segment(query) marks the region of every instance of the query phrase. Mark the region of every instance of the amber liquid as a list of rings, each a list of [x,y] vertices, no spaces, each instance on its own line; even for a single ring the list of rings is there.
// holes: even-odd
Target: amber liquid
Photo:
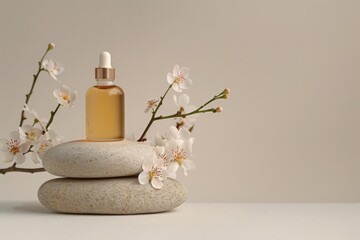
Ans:
[[[125,112],[124,99],[124,91],[119,87],[115,85],[107,86],[97,85],[89,89],[86,94],[86,139],[89,141],[114,141],[123,140],[125,135],[125,120],[124,116]]]

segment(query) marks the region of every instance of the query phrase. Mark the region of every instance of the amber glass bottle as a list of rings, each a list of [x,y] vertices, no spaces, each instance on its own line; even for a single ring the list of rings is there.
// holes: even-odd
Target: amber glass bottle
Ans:
[[[97,84],[89,89],[86,94],[86,139],[89,141],[114,141],[123,140],[125,135],[125,116],[124,91],[118,86],[114,85],[115,73],[115,69],[111,67],[111,55],[107,52],[102,52],[100,55],[99,68],[96,68],[95,73],[95,77],[97,81]]]

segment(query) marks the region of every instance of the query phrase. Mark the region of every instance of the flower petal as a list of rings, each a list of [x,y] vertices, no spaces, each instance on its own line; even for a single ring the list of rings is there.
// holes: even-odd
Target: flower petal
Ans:
[[[177,172],[178,168],[179,168],[179,166],[177,162],[172,162],[168,165],[167,169],[168,175],[169,173],[173,173]]]
[[[163,182],[158,178],[153,178],[151,181],[151,185],[156,189],[161,189],[163,186]]]
[[[173,90],[177,92],[182,92],[182,89],[179,84],[175,83],[172,85]]]
[[[66,85],[62,85],[61,90],[61,92],[68,93],[72,92],[71,91],[70,88]]]
[[[74,102],[77,98],[78,92],[75,90],[71,92],[70,95],[71,100],[69,101]]]
[[[31,143],[25,142],[27,143],[24,143],[20,145],[20,149],[19,149],[22,156],[22,153],[26,153],[30,148],[31,147]]]
[[[170,85],[171,84],[174,82],[174,76],[170,73],[168,73],[167,76],[167,81]]]
[[[185,78],[189,76],[190,72],[190,69],[186,67],[182,67],[181,69],[180,67],[180,72],[182,73]]]
[[[187,77],[186,79],[185,77],[183,84],[182,82],[181,86],[183,89],[187,89],[191,87],[192,85],[192,80],[191,79]]]
[[[165,141],[163,137],[158,133],[157,133],[155,137],[155,146],[163,146],[165,145]]]
[[[184,139],[188,139],[190,138],[190,134],[191,134],[189,130],[185,128],[181,128],[179,131],[180,138]]]
[[[17,153],[19,154],[16,154],[14,158],[16,163],[19,164],[20,164],[24,163],[26,159],[24,155],[21,153]]]
[[[171,151],[170,152],[177,149],[178,148],[182,148],[183,144],[184,144],[184,140],[180,139],[171,139],[167,141],[165,145],[165,146],[167,152]]]
[[[42,62],[42,68],[46,69],[49,62],[47,59],[44,59]]]
[[[20,137],[22,140],[26,141],[27,136],[25,130],[24,131],[23,127],[19,127],[19,131]]]
[[[37,152],[32,152],[31,157],[33,162],[37,164],[40,163],[40,159],[41,160]]]
[[[0,151],[6,152],[9,150],[7,148],[7,144],[8,140],[4,138],[1,138],[0,141]]]
[[[55,80],[57,81],[58,80],[55,74],[51,71],[48,72],[51,77]]]
[[[59,89],[55,89],[53,92],[54,97],[58,99],[59,98],[60,98],[61,93]]]
[[[140,173],[138,177],[138,179],[140,184],[145,184],[149,183],[150,179],[149,173],[144,171]]]
[[[8,152],[3,152],[0,157],[0,160],[4,162],[10,162],[14,159],[14,155],[12,153]]]
[[[67,101],[61,98],[56,99],[59,101],[57,102],[63,106],[70,106],[70,103]]]
[[[32,131],[34,131],[36,140],[39,139],[39,138],[42,134],[42,130],[38,128],[33,128]]]
[[[147,172],[151,170],[153,165],[153,159],[148,159],[144,161],[142,165],[143,170]]]
[[[170,126],[168,130],[168,134],[170,138],[171,139],[179,139],[180,137],[179,130],[174,126]]]
[[[176,106],[179,107],[180,107],[178,103],[178,100],[176,95],[173,95],[173,99]]]
[[[158,155],[157,156],[161,155],[165,153],[165,147],[161,146],[156,146],[154,150],[156,151],[154,152]]]
[[[184,160],[182,164],[182,167],[186,170],[191,170],[195,169],[195,163],[193,161],[189,160]]]
[[[10,134],[10,139],[14,140],[18,140],[19,141],[20,140],[20,136],[19,131],[12,131]]]
[[[184,93],[185,94],[181,94],[179,97],[179,98],[178,102],[179,106],[184,108],[189,104],[190,100],[189,96],[188,95]]]
[[[173,75],[174,77],[178,76],[180,72],[179,65],[175,65],[173,69]]]
[[[158,159],[154,160],[154,167],[161,168],[165,167],[164,166],[164,161],[162,159],[156,158]]]
[[[183,147],[185,152],[186,152],[186,156],[187,158],[191,156],[192,154],[192,146],[194,142],[194,138],[189,138],[188,140],[184,141]]]

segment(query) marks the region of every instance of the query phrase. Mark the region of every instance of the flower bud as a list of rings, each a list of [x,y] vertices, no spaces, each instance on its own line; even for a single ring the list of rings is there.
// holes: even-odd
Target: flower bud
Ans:
[[[227,89],[224,89],[223,94],[229,94],[230,93],[230,89],[229,88],[225,88]]]
[[[228,99],[229,95],[228,97],[228,94],[225,94],[221,97],[224,99]]]
[[[223,111],[223,108],[221,107],[216,107],[213,111],[214,113],[217,112],[219,113]]]
[[[49,43],[48,46],[48,50],[51,50],[55,48],[55,44],[53,43]]]

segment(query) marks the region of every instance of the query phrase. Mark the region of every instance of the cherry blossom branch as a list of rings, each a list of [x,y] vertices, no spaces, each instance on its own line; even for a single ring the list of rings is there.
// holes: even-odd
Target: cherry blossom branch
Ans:
[[[211,108],[203,110],[203,108],[210,104],[212,102],[221,99],[227,99],[230,92],[229,88],[224,90],[219,94],[217,95],[212,98],[195,110],[191,112],[182,114],[180,110],[176,113],[171,115],[163,116],[161,115],[157,117],[155,116],[158,110],[162,104],[164,98],[172,86],[172,84],[171,84],[160,101],[159,104],[154,111],[153,110],[152,116],[148,124],[140,138],[139,137],[138,142],[146,141],[146,138],[144,138],[145,134],[146,134],[150,127],[155,121],[167,119],[172,118],[176,118],[180,117],[184,118],[187,116],[202,113],[214,112],[212,113],[221,112],[223,108],[219,107],[215,108]]]
[[[204,110],[202,110],[203,108],[212,102],[217,100],[226,98],[225,95],[224,91],[219,94],[215,96],[211,99],[192,112],[181,114],[181,112],[179,111],[175,114],[170,115],[166,116],[162,116],[156,117],[153,119],[154,121],[166,119],[173,118],[181,117],[184,118],[187,116],[196,114],[201,113],[214,112],[212,113],[219,112],[220,112],[220,108],[212,108]]]
[[[13,165],[7,168],[1,169],[0,170],[0,174],[6,175],[5,174],[8,172],[23,172],[30,173],[43,172],[46,170],[43,168],[20,168],[16,167],[16,163],[13,164]]]

